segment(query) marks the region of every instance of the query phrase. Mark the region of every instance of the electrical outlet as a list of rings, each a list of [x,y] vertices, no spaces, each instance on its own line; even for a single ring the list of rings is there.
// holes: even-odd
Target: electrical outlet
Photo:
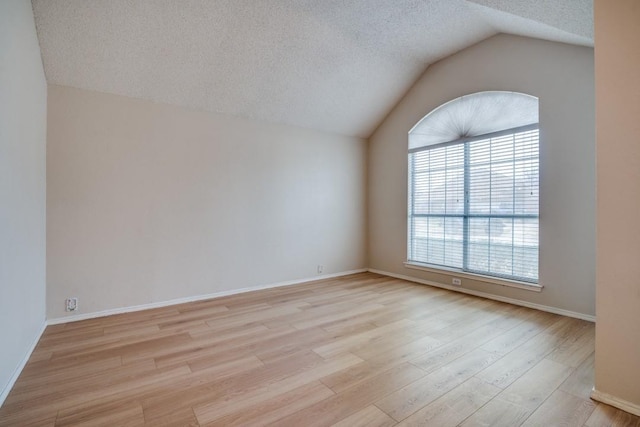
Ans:
[[[320,274],[323,272],[324,266],[322,265],[317,265],[317,273]]]
[[[65,310],[69,312],[78,310],[78,299],[77,297],[74,297],[66,299],[65,304]]]
[[[461,286],[461,279],[459,278],[452,278],[452,284],[457,286]]]

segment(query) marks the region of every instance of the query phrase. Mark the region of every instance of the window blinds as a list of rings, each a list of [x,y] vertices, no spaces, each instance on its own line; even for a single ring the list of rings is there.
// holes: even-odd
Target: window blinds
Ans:
[[[483,137],[469,138],[464,141],[424,147],[409,153],[409,261],[450,267],[470,272],[536,283],[538,278],[539,166],[539,132],[536,124]]]
[[[533,96],[521,93],[500,91],[485,91],[459,97],[440,106],[421,119],[409,132],[409,150],[413,150],[428,146],[456,140],[465,137],[473,137],[490,134],[508,129],[513,129],[521,126],[539,122],[538,105],[538,99]]]

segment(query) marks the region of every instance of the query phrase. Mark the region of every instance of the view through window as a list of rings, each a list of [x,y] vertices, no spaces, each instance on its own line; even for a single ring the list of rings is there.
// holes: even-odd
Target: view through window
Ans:
[[[467,136],[451,141],[414,147],[409,150],[408,262],[446,267],[468,272],[534,283],[538,283],[539,175],[539,136],[536,99],[536,122],[475,136]],[[511,123],[533,120],[529,115],[520,114]],[[424,126],[419,137],[424,142],[426,133]],[[482,105],[476,101],[474,105]]]

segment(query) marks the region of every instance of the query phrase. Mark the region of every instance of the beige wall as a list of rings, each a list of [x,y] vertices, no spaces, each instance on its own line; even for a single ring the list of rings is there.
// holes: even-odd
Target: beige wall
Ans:
[[[50,319],[64,316],[64,298],[77,295],[81,314],[317,276],[317,264],[325,265],[323,275],[366,267],[365,252],[366,142],[360,139],[194,111],[124,97],[49,85],[47,232],[47,312]]]
[[[593,49],[505,35],[498,35],[432,65],[389,115],[370,139],[369,165],[369,263],[371,268],[446,284],[451,284],[451,276],[407,269],[403,265],[407,255],[407,132],[425,115],[444,102],[469,93],[488,90],[519,91],[539,97],[541,138],[540,267],[540,283],[546,287],[539,293],[464,279],[463,287],[474,290],[589,315],[594,315],[595,261],[595,158]]]
[[[45,214],[46,86],[31,6],[29,0],[2,0],[0,4],[0,405],[8,391],[6,387],[42,329],[45,319]]]
[[[596,123],[597,133],[597,264],[596,385],[596,390],[635,405],[635,411],[640,416],[640,3],[636,0],[595,0]]]

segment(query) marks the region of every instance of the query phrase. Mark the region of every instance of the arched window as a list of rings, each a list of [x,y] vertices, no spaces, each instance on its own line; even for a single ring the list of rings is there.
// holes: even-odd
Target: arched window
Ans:
[[[408,263],[534,283],[538,283],[539,173],[538,98],[521,93],[492,91],[472,94],[455,99],[439,107],[420,120],[409,133]]]

